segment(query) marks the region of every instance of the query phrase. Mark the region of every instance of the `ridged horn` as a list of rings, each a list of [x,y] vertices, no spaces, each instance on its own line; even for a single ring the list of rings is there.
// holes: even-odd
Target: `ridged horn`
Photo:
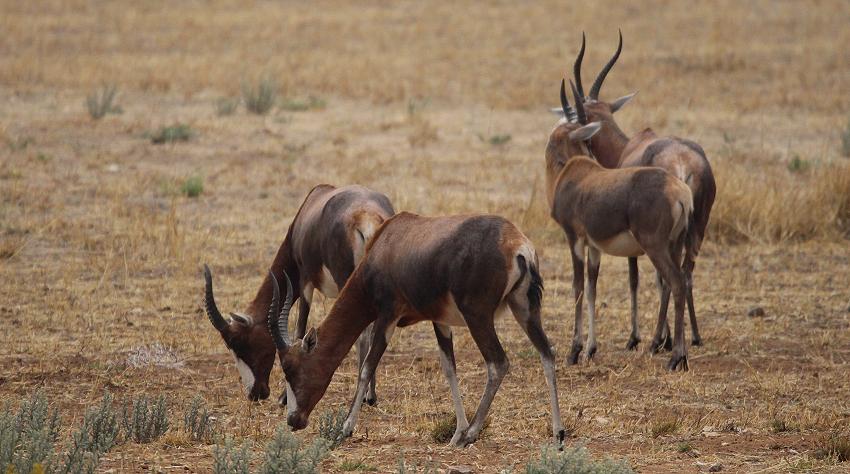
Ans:
[[[576,114],[574,110],[570,105],[567,98],[566,94],[565,85],[565,81],[566,80],[562,79],[560,90],[560,97],[562,109],[564,113],[566,119],[570,122],[574,122],[576,118]]]
[[[583,125],[587,123],[587,119],[582,99],[581,99],[574,83],[570,81],[571,86],[573,95],[576,102],[576,107],[578,122]]]
[[[576,84],[577,89],[581,97],[583,98],[584,94],[581,77],[581,67],[585,51],[586,42],[585,33],[586,32],[582,32],[582,42],[580,50],[578,54],[574,63],[574,77]]]
[[[590,98],[594,100],[598,100],[599,93],[602,85],[607,75],[618,59],[622,49],[623,42],[621,29],[619,32],[619,40],[618,47],[615,53],[612,57],[600,72],[593,84],[590,91]]]
[[[207,264],[204,264],[205,290],[205,307],[206,313],[211,323],[219,332],[223,333],[228,329],[229,325],[227,321],[223,317],[217,308],[214,298],[211,273]]]
[[[287,291],[286,298],[282,307],[280,307],[280,291],[278,282],[275,276],[270,271],[270,278],[272,282],[273,290],[273,295],[272,302],[270,306],[268,319],[269,329],[277,349],[282,352],[288,349],[290,342],[288,332],[288,320],[293,298],[293,292],[291,282],[287,274],[284,271],[284,276],[287,286]]]

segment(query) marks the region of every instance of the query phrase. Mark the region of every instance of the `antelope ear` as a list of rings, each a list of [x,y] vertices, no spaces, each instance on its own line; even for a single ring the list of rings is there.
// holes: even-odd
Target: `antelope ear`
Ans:
[[[625,105],[637,94],[637,91],[633,93],[622,97],[617,99],[611,103],[611,112],[614,113],[621,109]]]
[[[315,327],[311,327],[307,332],[302,341],[302,349],[305,353],[309,353],[314,349],[317,344],[318,340],[317,332]]]
[[[251,326],[253,325],[253,321],[248,317],[240,314],[234,313],[230,313],[230,315],[233,321],[243,326]]]
[[[569,136],[570,140],[576,142],[580,142],[588,140],[599,131],[601,127],[601,123],[597,121],[598,122],[592,122],[577,129],[570,132]]]

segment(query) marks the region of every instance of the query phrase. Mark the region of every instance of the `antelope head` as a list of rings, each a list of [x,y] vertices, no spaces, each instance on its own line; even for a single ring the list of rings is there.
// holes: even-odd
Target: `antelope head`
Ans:
[[[264,324],[255,324],[253,316],[244,314],[230,313],[230,319],[225,319],[218,310],[214,298],[211,273],[207,265],[204,265],[205,287],[205,307],[206,313],[213,327],[218,331],[234,358],[236,367],[239,373],[245,393],[250,400],[256,401],[268,398],[270,392],[269,385],[269,377],[274,363],[275,347],[269,339],[267,331]]]
[[[289,337],[288,322],[293,296],[291,283],[288,276],[284,273],[288,292],[281,308],[280,303],[280,290],[276,279],[272,274],[273,295],[268,322],[268,329],[272,336],[287,383],[287,423],[294,431],[307,427],[310,413],[324,394],[333,374],[333,370],[325,370],[319,357],[312,357],[318,342],[318,334],[315,328],[311,327],[302,339],[291,342]]]
[[[565,80],[561,79],[560,98],[564,118],[560,120],[550,135],[545,154],[546,160],[546,171],[547,197],[551,208],[553,203],[559,176],[571,158],[589,154],[586,142],[598,132],[601,126],[599,121],[588,123],[587,115],[582,102],[574,84],[570,81],[577,108],[572,108],[568,101],[565,88]]]

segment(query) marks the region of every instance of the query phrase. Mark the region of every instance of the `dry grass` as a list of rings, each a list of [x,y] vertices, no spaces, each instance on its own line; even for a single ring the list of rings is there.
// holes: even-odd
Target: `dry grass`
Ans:
[[[840,156],[850,90],[846,2],[821,2],[804,8],[793,2],[647,3],[641,7],[602,3],[525,5],[398,2],[393,4],[184,2],[178,15],[169,3],[3,2],[0,66],[0,288],[0,405],[42,387],[67,417],[78,418],[108,390],[119,400],[163,393],[183,408],[200,392],[223,435],[246,440],[259,453],[285,416],[272,400],[254,405],[239,397],[239,381],[227,351],[201,314],[201,263],[210,261],[218,276],[221,309],[238,310],[250,300],[304,194],[317,182],[360,183],[385,192],[398,208],[422,213],[495,212],[517,222],[537,245],[545,281],[544,326],[560,354],[567,348],[573,324],[567,314],[570,272],[567,250],[543,203],[542,158],[560,73],[570,64],[581,28],[589,32],[588,71],[602,63],[614,45],[618,25],[627,39],[623,57],[602,92],[606,96],[642,91],[619,119],[627,132],[647,126],[702,142],[717,174],[719,189],[710,235],[696,270],[696,295],[706,347],[692,349],[690,374],[666,374],[660,358],[626,351],[628,304],[625,261],[604,258],[599,291],[599,360],[576,367],[558,366],[562,411],[576,443],[584,443],[595,456],[625,457],[642,472],[681,472],[721,463],[725,472],[842,471],[836,456],[818,456],[822,438],[849,429],[850,266],[846,238],[850,221],[850,162]],[[505,318],[497,324],[513,366],[494,403],[486,438],[462,451],[430,440],[434,421],[452,407],[428,326],[398,330],[378,372],[379,406],[365,407],[357,432],[324,461],[329,473],[364,460],[382,472],[395,470],[401,452],[411,464],[469,465],[484,473],[533,459],[548,436],[548,405],[540,363],[514,321]],[[103,466],[121,472],[211,469],[212,446],[171,433],[147,445],[122,445],[105,456]],[[276,81],[284,98],[322,97],[325,107],[274,109],[263,117],[239,109],[216,113],[218,99],[239,96],[241,83],[265,74]],[[456,345],[461,387],[471,414],[487,373],[467,331],[458,331]],[[120,88],[123,113],[92,122],[82,104],[87,93],[105,82]],[[348,402],[356,377],[353,356],[342,365],[315,414]],[[647,341],[657,299],[650,265],[643,261],[640,293],[642,334]],[[170,123],[192,123],[193,139],[173,145],[154,145],[144,134]],[[130,364],[141,348],[167,348],[180,364]],[[191,199],[180,184],[203,175],[203,192]],[[317,298],[312,323],[321,320],[332,302]],[[675,419],[678,428],[653,438],[653,427]],[[753,305],[766,309],[763,319],[745,316]],[[795,157],[809,165],[804,171],[788,170]],[[305,437],[318,436],[314,419]]]

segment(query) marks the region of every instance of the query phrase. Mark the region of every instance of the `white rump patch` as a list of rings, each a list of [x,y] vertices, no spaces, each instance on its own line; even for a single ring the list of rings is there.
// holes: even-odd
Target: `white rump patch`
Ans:
[[[621,257],[636,257],[644,254],[644,251],[630,231],[625,231],[603,242],[592,241],[593,246],[605,253],[609,255]]]
[[[319,291],[327,297],[332,298],[336,298],[338,295],[339,289],[336,284],[330,271],[326,266],[322,266],[322,272],[319,277],[320,279]]]
[[[248,365],[241,359],[234,353],[236,352],[231,351],[238,371],[240,376],[243,387],[246,393],[250,393],[253,387],[255,380],[253,373]]]

